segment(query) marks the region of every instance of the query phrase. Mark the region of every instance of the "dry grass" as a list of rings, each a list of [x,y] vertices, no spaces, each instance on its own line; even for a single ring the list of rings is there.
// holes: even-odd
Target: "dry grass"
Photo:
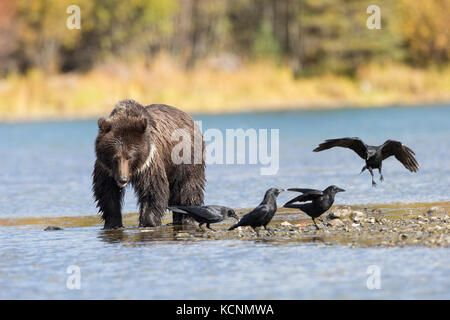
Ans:
[[[450,66],[440,70],[419,70],[397,65],[377,66],[371,65],[360,68],[355,79],[333,75],[325,75],[317,77],[294,79],[288,68],[276,66],[266,62],[256,62],[248,63],[232,68],[218,68],[207,62],[189,71],[184,71],[177,63],[166,56],[161,56],[150,65],[139,63],[128,65],[118,62],[102,65],[86,73],[46,75],[36,69],[25,75],[11,75],[0,81],[0,121],[52,118],[78,118],[93,117],[107,114],[118,100],[132,97],[143,104],[163,103],[175,105],[190,113],[214,113],[295,109],[335,108],[343,106],[380,106],[398,104],[428,103],[450,101]]]

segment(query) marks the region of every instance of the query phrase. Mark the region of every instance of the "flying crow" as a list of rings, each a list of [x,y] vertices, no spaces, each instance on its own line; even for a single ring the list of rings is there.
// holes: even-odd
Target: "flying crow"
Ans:
[[[372,169],[378,169],[380,174],[380,181],[384,180],[383,176],[381,172],[382,168],[382,161],[391,156],[395,156],[395,158],[403,164],[406,168],[412,172],[417,172],[419,169],[419,165],[414,157],[415,153],[409,148],[398,141],[392,140],[388,140],[383,144],[379,146],[368,146],[360,138],[354,137],[356,138],[350,138],[330,139],[321,144],[315,149],[312,151],[317,152],[329,149],[333,147],[342,147],[351,149],[357,153],[361,158],[365,160],[366,164],[362,169],[361,174],[364,170],[368,169],[372,177],[372,186],[376,186]]]

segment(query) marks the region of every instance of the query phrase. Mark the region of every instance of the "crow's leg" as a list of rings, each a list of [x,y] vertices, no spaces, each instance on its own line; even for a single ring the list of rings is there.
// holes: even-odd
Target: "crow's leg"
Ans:
[[[264,225],[264,229],[268,231],[269,235],[273,235],[272,230],[268,228],[267,229],[267,225]]]
[[[324,222],[324,219],[322,218],[317,218],[317,219],[320,223],[322,226],[323,227],[325,227],[326,226]]]
[[[361,171],[360,174],[364,172],[367,168],[367,166],[364,166]]]
[[[202,226],[203,226],[204,223],[200,223],[199,226],[200,230],[201,229],[204,233],[205,231]]]
[[[317,230],[321,230],[320,229],[316,223],[315,218],[312,218],[314,224]]]
[[[368,167],[368,169],[371,175],[372,179],[372,186],[374,187],[376,186],[376,182],[374,180],[374,176],[373,171],[371,167]]]
[[[213,231],[217,231],[215,229],[211,228],[209,223],[207,223],[206,226],[207,228]]]
[[[256,233],[258,237],[260,236],[258,231],[256,227],[252,227],[253,229]]]
[[[382,170],[381,166],[378,168],[380,176],[380,181],[384,181],[384,178],[382,174]]]

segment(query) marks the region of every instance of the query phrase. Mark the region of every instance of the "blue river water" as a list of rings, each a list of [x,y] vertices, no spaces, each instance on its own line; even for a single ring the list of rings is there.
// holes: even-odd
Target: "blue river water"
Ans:
[[[43,232],[30,222],[27,226],[0,226],[0,299],[311,299],[365,299],[450,298],[450,257],[448,248],[352,248],[344,246],[326,246],[314,243],[281,243],[262,241],[150,241],[140,238],[140,229],[126,228],[121,237],[101,230],[101,225],[69,228],[55,232]],[[405,203],[449,201],[450,166],[450,105],[373,109],[209,115],[194,115],[195,119],[201,121],[204,134],[209,129],[218,129],[225,136],[226,129],[279,129],[279,141],[273,143],[278,147],[279,164],[275,175],[261,175],[261,164],[210,164],[207,168],[206,203],[222,204],[238,208],[251,208],[260,202],[265,190],[273,186],[284,188],[290,187],[323,188],[333,183],[347,190],[336,198],[336,204]],[[91,173],[94,160],[94,140],[97,133],[97,122],[93,120],[0,124],[0,219],[95,216],[97,212],[91,194]],[[372,189],[369,172],[359,173],[364,163],[354,152],[338,148],[315,154],[311,151],[324,139],[357,135],[369,144],[378,145],[389,139],[399,140],[415,151],[420,167],[419,173],[411,173],[393,158],[386,160],[383,169],[385,181]],[[368,267],[376,265],[381,273],[381,289],[368,290]],[[68,268],[73,265],[79,267],[81,278],[80,290],[67,287]],[[132,190],[128,188],[123,212],[135,212],[137,208]],[[289,199],[292,195],[280,194],[280,204]]]
[[[268,140],[272,129],[279,129],[279,160],[278,171],[272,175],[261,175],[261,169],[268,165],[258,164],[213,164],[207,166],[206,203],[215,203],[241,208],[249,208],[258,203],[265,190],[272,186],[281,188],[296,187],[323,189],[332,183],[348,190],[337,198],[337,203],[343,204],[436,202],[449,200],[450,170],[450,106],[436,106],[423,108],[418,107],[304,112],[261,113],[220,115],[196,115],[195,119],[201,121],[203,133],[216,128],[222,133],[225,146],[226,129],[269,129]],[[2,168],[0,172],[0,217],[65,216],[92,215],[96,213],[91,191],[91,173],[94,160],[94,142],[97,131],[97,124],[95,120],[88,121],[48,122],[17,124],[0,124],[0,152]],[[372,189],[369,171],[359,174],[364,163],[353,151],[337,148],[319,153],[311,152],[319,143],[326,139],[346,136],[362,138],[367,144],[378,145],[389,139],[399,140],[415,151],[421,170],[417,173],[408,172],[393,156],[384,162],[383,171],[385,181]],[[136,211],[136,203],[132,190],[128,186],[124,212]],[[281,201],[288,199],[290,195],[282,193]],[[378,182],[378,171],[374,172]]]

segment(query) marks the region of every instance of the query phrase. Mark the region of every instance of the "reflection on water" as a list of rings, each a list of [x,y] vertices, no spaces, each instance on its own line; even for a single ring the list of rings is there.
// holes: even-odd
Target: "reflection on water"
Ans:
[[[360,299],[403,298],[449,298],[449,283],[450,260],[447,249],[411,248],[352,248],[323,245],[319,237],[312,243],[275,242],[262,239],[255,241],[222,240],[212,241],[175,240],[173,234],[166,235],[156,232],[141,232],[137,229],[102,231],[96,227],[72,228],[61,231],[46,232],[25,227],[1,227],[0,268],[0,299],[21,298],[82,299],[253,299],[356,298]],[[367,267],[377,265],[381,268],[382,290],[367,290]],[[80,266],[81,275],[81,290],[70,290],[66,288],[67,268],[72,265]]]
[[[163,241],[163,242],[180,240],[182,241],[186,239],[179,236],[185,234],[193,237],[200,232],[199,229],[194,226],[162,226],[164,227],[143,229],[137,228],[120,229],[116,230],[102,230],[99,232],[98,239],[110,243],[120,243],[124,245],[145,245],[154,242]]]
[[[269,236],[263,232],[257,238],[251,231],[249,236],[242,237],[238,234],[225,231],[231,222],[222,222],[213,226],[220,231],[204,233],[194,226],[174,226],[166,224],[157,228],[145,228],[129,227],[117,230],[101,230],[101,225],[90,217],[70,217],[66,218],[52,218],[52,223],[65,229],[58,231],[43,231],[47,218],[31,221],[35,224],[23,225],[23,219],[0,220],[0,226],[7,221],[9,226],[0,228],[0,299],[13,298],[92,299],[291,299],[356,298],[360,299],[423,298],[448,299],[450,290],[450,256],[447,248],[428,248],[417,246],[401,248],[372,248],[373,240],[335,233],[319,233],[312,227],[294,238],[284,237],[280,234]],[[368,207],[369,211],[375,210],[379,216],[388,219],[411,219],[411,215],[423,214],[432,203],[398,206]],[[283,221],[302,224],[311,223],[309,218],[291,210],[280,210],[274,218],[273,225],[279,225]],[[366,286],[368,266],[377,265],[381,269],[382,290],[368,290]],[[67,268],[74,265],[81,269],[81,290],[70,290],[66,288]],[[126,221],[137,221],[137,214],[126,216]],[[356,240],[364,247],[348,247]],[[438,205],[449,208],[450,203],[442,203]]]

